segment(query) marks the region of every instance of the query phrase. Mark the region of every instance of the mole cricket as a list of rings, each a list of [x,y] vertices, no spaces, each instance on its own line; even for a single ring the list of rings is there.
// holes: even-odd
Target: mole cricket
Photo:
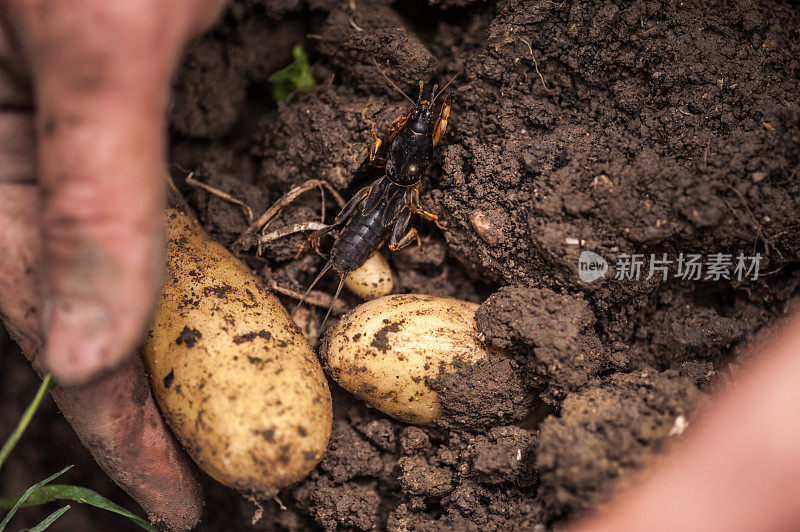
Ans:
[[[385,169],[383,176],[361,189],[346,203],[330,225],[319,228],[319,224],[300,224],[289,231],[316,228],[298,252],[298,257],[309,243],[316,249],[321,238],[337,231],[327,262],[300,299],[298,309],[316,284],[331,268],[342,276],[321,327],[324,327],[349,273],[359,268],[387,241],[390,251],[400,250],[416,242],[421,248],[421,241],[416,228],[410,226],[411,215],[415,214],[445,230],[437,215],[424,209],[420,203],[419,195],[422,179],[431,162],[435,148],[446,131],[451,105],[451,94],[447,94],[437,107],[437,101],[457,75],[452,78],[440,91],[435,83],[428,99],[424,97],[424,82],[419,82],[419,95],[416,101],[407,96],[375,63],[377,68],[388,82],[413,104],[409,110],[395,119],[389,126],[383,138],[379,137],[373,123],[371,128],[372,140],[369,150],[370,164]],[[283,207],[304,191],[317,186],[331,188],[327,181],[313,180],[289,192],[269,210]],[[276,237],[291,233],[282,231]]]

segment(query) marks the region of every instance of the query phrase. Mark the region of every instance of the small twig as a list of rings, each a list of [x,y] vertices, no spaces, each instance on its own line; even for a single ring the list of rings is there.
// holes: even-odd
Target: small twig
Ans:
[[[534,55],[531,42],[527,39],[521,36],[520,39],[523,43],[527,45],[535,67],[536,73],[537,73],[544,88],[548,92],[552,92],[546,85],[538,66],[538,63]]]
[[[355,23],[353,16],[350,16],[349,21],[350,24],[355,30],[359,32],[363,32],[365,30]]]
[[[346,204],[340,194],[325,180],[312,179],[290,190],[269,207],[256,221],[251,223],[248,227],[237,239],[230,247],[234,252],[243,250],[251,241],[256,232],[265,230],[268,225],[279,213],[282,209],[303,193],[316,187],[324,188],[328,190],[341,208]]]
[[[262,518],[264,513],[264,509],[261,503],[254,499],[250,499],[256,507],[256,509],[251,520],[251,526],[255,526]]]
[[[757,248],[759,239],[762,239],[764,242],[765,251],[769,254],[769,245],[766,239],[763,239],[762,234],[762,230],[760,226],[756,221],[751,222],[756,230],[757,230],[753,246],[753,253]],[[737,220],[746,225],[749,222],[742,216],[744,215],[740,216],[740,211],[735,210],[728,201],[724,198],[720,198],[721,200],[726,206],[731,213],[736,216]]]
[[[317,306],[324,308],[330,307],[333,297],[328,294],[320,291],[312,290],[305,296],[305,302]],[[275,291],[286,296],[299,300],[303,299],[303,293],[287,288],[279,286],[273,281],[269,287]],[[333,312],[337,314],[344,314],[347,310],[347,306],[340,300],[336,300],[333,307]]]
[[[788,263],[785,263],[781,265],[776,269],[771,271],[765,272],[761,274],[761,277],[764,277],[772,275],[781,271],[787,264]]]
[[[279,496],[274,496],[273,498],[274,500],[278,505],[280,509],[280,510],[285,511],[287,510],[287,508],[284,504],[278,497]]]
[[[320,187],[321,208],[321,212],[320,223],[325,223],[326,206],[324,190]]]
[[[334,39],[328,38],[318,34],[308,33],[310,34],[306,34],[306,38],[310,40],[314,40],[324,42],[335,44],[339,42]]]
[[[186,183],[201,189],[223,200],[237,205],[242,209],[249,225],[253,222],[254,215],[252,209],[242,201],[233,197],[229,194],[203,182],[199,181],[194,178],[195,174],[192,170],[186,177]]]
[[[282,229],[277,230],[261,236],[259,239],[259,244],[268,244],[276,240],[295,233],[311,230],[315,231],[327,228],[329,225],[317,222],[307,222],[303,223],[299,223],[291,225]]]
[[[329,191],[329,192],[334,198],[341,209],[346,205],[346,201],[344,199],[332,185],[326,181],[321,180],[322,186]]]

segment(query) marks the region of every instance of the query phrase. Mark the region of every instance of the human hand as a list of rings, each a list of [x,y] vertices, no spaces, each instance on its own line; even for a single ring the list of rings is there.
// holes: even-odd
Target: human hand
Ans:
[[[705,532],[800,530],[800,384],[800,311],[769,332],[769,338],[761,342],[752,361],[743,368],[736,383],[713,400],[699,415],[685,441],[661,460],[635,484],[615,498],[607,508],[582,522],[573,532],[701,530]]]
[[[185,43],[212,22],[222,7],[222,0],[71,0],[0,0],[0,289],[0,316],[38,372],[51,372],[61,387],[53,392],[59,407],[103,468],[144,507],[151,517],[176,528],[188,528],[198,520],[202,503],[195,470],[165,425],[152,399],[140,362],[133,356],[154,307],[163,260],[163,230],[165,119],[171,75]]]

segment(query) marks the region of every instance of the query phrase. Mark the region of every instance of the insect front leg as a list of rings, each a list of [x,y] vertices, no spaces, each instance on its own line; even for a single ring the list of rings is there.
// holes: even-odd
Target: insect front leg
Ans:
[[[385,158],[378,158],[377,154],[382,144],[382,139],[377,135],[376,127],[374,122],[370,121],[370,132],[373,138],[372,142],[369,149],[369,157],[370,163],[377,167],[381,167],[385,166],[386,162]]]
[[[391,143],[391,142],[395,137],[405,126],[414,108],[411,108],[407,113],[396,118],[390,125],[387,130],[387,143]]]
[[[389,240],[388,247],[391,251],[397,251],[409,246],[416,241],[418,248],[422,251],[422,243],[416,228],[412,228],[406,232],[409,223],[411,214],[411,210],[404,210],[400,215],[395,223]]]
[[[426,211],[420,204],[419,193],[419,187],[414,187],[408,191],[408,204],[410,205],[411,211],[419,215],[428,221],[433,221],[437,227],[443,230],[447,230],[447,227],[439,221],[439,217],[437,214]]]
[[[384,157],[378,157],[378,153],[381,148],[389,145],[406,124],[410,115],[414,108],[405,114],[398,117],[390,124],[387,130],[385,141],[378,136],[374,121],[370,121],[371,133],[373,140],[370,146],[369,153],[370,163],[376,166],[381,167],[385,166],[386,161]]]
[[[444,133],[445,133],[450,112],[451,102],[451,95],[448,93],[442,105],[439,116],[434,128],[433,139],[434,148],[438,144]]]

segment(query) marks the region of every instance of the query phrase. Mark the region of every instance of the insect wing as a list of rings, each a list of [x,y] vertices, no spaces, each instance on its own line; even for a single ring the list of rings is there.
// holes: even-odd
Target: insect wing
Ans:
[[[374,211],[385,197],[390,182],[385,178],[381,178],[373,184],[369,193],[369,194],[364,201],[361,212],[364,216]]]
[[[397,220],[399,215],[407,205],[406,190],[401,188],[397,188],[390,192],[390,196],[387,198],[388,202],[384,214],[382,225],[385,228],[390,226]]]

